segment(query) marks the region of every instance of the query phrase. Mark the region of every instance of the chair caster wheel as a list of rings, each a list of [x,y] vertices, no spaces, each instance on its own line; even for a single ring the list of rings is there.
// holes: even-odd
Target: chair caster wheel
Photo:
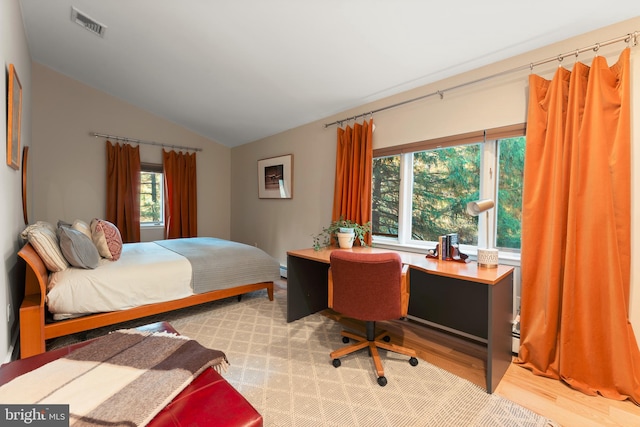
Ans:
[[[410,365],[413,366],[417,366],[418,364],[418,359],[414,357],[411,357],[409,360]]]
[[[378,377],[377,381],[380,386],[382,387],[386,386],[387,382],[387,381],[386,377],[382,376],[380,377]]]
[[[391,341],[391,340],[390,336],[387,335],[383,337],[383,341],[387,342],[387,343]]]
[[[347,337],[342,337],[342,342],[346,344],[349,343],[349,338]]]
[[[335,368],[337,368],[341,366],[341,361],[338,359],[333,359],[332,363]]]

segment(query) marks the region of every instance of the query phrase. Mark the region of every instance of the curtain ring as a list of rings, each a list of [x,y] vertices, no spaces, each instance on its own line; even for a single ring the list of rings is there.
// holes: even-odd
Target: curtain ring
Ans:
[[[562,66],[562,62],[564,58],[562,55],[558,55],[557,59],[558,61],[558,68],[561,68]]]
[[[442,101],[442,98],[443,100],[444,94],[442,91],[438,90],[437,93]]]
[[[598,51],[600,47],[600,44],[598,43],[596,43],[593,49],[596,55],[597,57],[598,55]]]

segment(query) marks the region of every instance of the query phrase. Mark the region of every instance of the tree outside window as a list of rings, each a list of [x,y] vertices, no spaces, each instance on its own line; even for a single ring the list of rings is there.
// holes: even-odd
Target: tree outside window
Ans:
[[[150,225],[162,225],[164,221],[163,204],[163,176],[162,172],[151,170],[142,170],[140,174],[140,223]]]
[[[498,140],[499,155],[498,194],[496,248],[520,249],[521,245],[522,194],[524,174],[525,137],[521,137]]]

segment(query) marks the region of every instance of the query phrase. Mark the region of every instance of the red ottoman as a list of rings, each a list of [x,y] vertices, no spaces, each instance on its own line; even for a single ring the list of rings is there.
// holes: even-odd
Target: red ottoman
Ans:
[[[264,426],[262,417],[249,402],[220,375],[213,369],[207,369],[182,391],[147,425],[155,427],[168,426],[231,426],[255,427]],[[30,371],[59,358],[82,346],[86,345],[91,341],[86,341],[73,345],[15,361],[0,366],[0,384],[4,384],[16,377]],[[136,329],[148,331],[164,331],[177,333],[169,323],[163,322],[153,323]]]

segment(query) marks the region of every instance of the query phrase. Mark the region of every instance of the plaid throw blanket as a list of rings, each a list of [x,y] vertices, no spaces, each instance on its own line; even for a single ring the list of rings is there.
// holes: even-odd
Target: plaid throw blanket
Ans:
[[[70,426],[144,426],[195,378],[207,368],[226,369],[227,359],[223,352],[205,348],[195,341],[185,337],[168,333],[146,332],[131,329],[116,331],[39,368],[16,378],[0,387],[0,402],[7,404],[70,404]]]

